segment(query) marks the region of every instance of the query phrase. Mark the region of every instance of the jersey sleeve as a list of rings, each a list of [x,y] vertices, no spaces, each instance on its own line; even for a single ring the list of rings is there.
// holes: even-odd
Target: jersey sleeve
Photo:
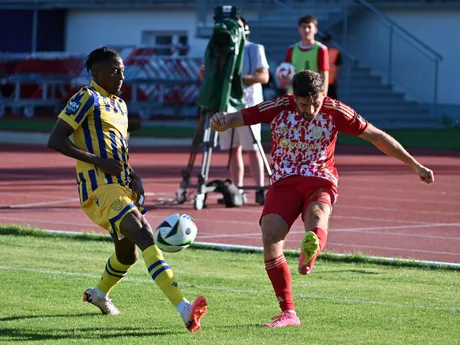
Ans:
[[[318,50],[318,68],[319,72],[324,71],[328,71],[330,70],[329,61],[329,56],[327,47],[325,45],[321,45]]]
[[[274,118],[282,111],[289,107],[289,98],[285,96],[277,98],[279,99],[265,101],[258,104],[254,106],[246,108],[241,111],[243,116],[244,124],[247,125],[252,125],[260,123],[271,123]]]
[[[72,128],[77,129],[82,123],[85,119],[94,109],[94,105],[95,97],[93,92],[86,88],[82,88],[80,91],[73,95],[67,103],[66,107],[61,111],[58,117],[70,125]]]
[[[292,56],[293,46],[290,46],[287,51],[285,57],[284,62],[291,63],[292,63]]]
[[[256,59],[257,57],[256,66],[257,69],[264,68],[269,68],[269,66],[265,52],[265,49],[263,45],[258,44],[257,47],[257,52]]]
[[[334,108],[336,122],[338,131],[343,133],[352,135],[357,136],[361,135],[368,126],[368,122],[365,118],[360,115],[352,108],[342,103],[337,101]]]

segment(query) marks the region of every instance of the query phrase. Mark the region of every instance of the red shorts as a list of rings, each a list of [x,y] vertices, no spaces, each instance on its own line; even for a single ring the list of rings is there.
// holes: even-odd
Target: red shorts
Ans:
[[[337,187],[331,182],[323,178],[316,177],[294,176],[289,176],[273,184],[269,189],[267,193],[264,207],[261,218],[267,214],[276,214],[281,216],[286,222],[290,228],[301,213],[302,219],[308,207],[311,202],[322,202],[328,204],[331,208],[337,200],[338,194]]]

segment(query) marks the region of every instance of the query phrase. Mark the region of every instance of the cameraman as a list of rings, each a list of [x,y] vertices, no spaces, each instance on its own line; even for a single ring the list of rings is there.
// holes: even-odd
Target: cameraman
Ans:
[[[255,201],[261,205],[265,203],[264,180],[264,167],[262,158],[249,127],[245,126],[233,130],[231,129],[220,133],[220,146],[221,150],[227,150],[231,149],[230,166],[230,178],[238,187],[242,188],[244,181],[244,164],[242,150],[246,151],[248,154],[251,172],[257,187],[259,187],[256,192]],[[265,53],[264,46],[249,41],[248,36],[250,32],[248,22],[240,16],[237,21],[244,30],[245,38],[243,67],[244,99],[247,107],[253,106],[263,101],[263,93],[262,84],[267,84],[269,80],[269,67]],[[251,126],[252,130],[257,141],[261,142],[261,124]],[[204,81],[205,70],[205,66],[201,65],[199,72],[199,78]],[[243,203],[247,203],[247,198],[242,189],[239,190],[243,195]],[[232,140],[232,132],[233,131],[233,143]]]

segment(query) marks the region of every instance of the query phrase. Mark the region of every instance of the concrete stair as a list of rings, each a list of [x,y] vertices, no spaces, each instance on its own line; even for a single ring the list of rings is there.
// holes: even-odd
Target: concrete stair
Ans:
[[[349,72],[345,67],[340,81],[339,98],[346,103],[353,107],[375,125],[385,129],[398,128],[435,128],[442,127],[441,119],[430,115],[429,107],[414,101],[408,101],[403,93],[394,91],[392,87],[384,83],[381,77],[373,74],[371,68],[360,66],[359,59],[353,62],[344,56],[344,63],[350,66]],[[271,71],[274,72],[278,64],[284,60],[288,46],[298,41],[297,22],[301,15],[310,13],[316,16],[319,21],[320,31],[326,31],[333,27],[336,31],[340,26],[345,14],[344,5],[346,1],[339,2],[323,0],[316,0],[316,7],[310,7],[303,2],[291,0],[287,2],[289,7],[283,6],[274,11],[261,14],[259,23],[251,24],[252,33],[251,40],[263,44],[266,49],[267,56],[271,65]],[[350,16],[355,15],[358,10],[356,6],[348,8],[346,14]]]
[[[408,101],[403,93],[395,91],[392,87],[384,83],[380,77],[373,74],[372,69],[360,65],[358,53],[356,61],[352,61],[344,55],[344,63],[349,65],[349,71],[345,67],[340,82],[339,99],[353,107],[370,121],[381,128],[385,129],[398,128],[435,128],[442,127],[441,119],[430,115],[429,107],[413,101]],[[288,46],[298,41],[297,23],[299,18],[307,13],[318,17],[320,33],[329,31],[339,32],[346,14],[349,18],[359,13],[359,6],[344,6],[355,2],[347,0],[317,0],[313,1],[291,0],[274,1],[271,7],[259,13],[259,22],[251,21],[251,41],[263,44],[270,64],[270,69],[273,74],[277,67],[284,59]]]

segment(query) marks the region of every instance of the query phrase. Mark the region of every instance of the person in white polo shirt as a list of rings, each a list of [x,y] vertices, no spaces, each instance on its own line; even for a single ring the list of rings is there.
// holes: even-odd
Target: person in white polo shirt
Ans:
[[[255,200],[259,204],[263,205],[265,201],[265,195],[264,186],[265,182],[263,161],[255,140],[260,142],[261,138],[261,125],[257,124],[250,127],[248,126],[230,129],[219,134],[219,142],[221,150],[229,150],[232,144],[229,169],[230,178],[239,188],[243,187],[244,179],[244,168],[243,151],[247,152],[249,160],[249,164],[255,184],[258,188],[256,191]],[[254,43],[248,40],[248,36],[250,32],[248,22],[241,16],[239,22],[244,30],[246,40],[245,45],[243,66],[244,98],[247,107],[256,105],[264,101],[262,84],[267,84],[269,80],[269,67],[265,53],[265,49],[263,45]],[[199,73],[200,79],[204,79],[205,66],[201,65]],[[243,202],[247,204],[247,199],[245,194],[241,188],[240,190],[243,195]],[[254,138],[251,132],[251,127],[254,134]],[[232,139],[232,131],[233,133],[233,142]]]

